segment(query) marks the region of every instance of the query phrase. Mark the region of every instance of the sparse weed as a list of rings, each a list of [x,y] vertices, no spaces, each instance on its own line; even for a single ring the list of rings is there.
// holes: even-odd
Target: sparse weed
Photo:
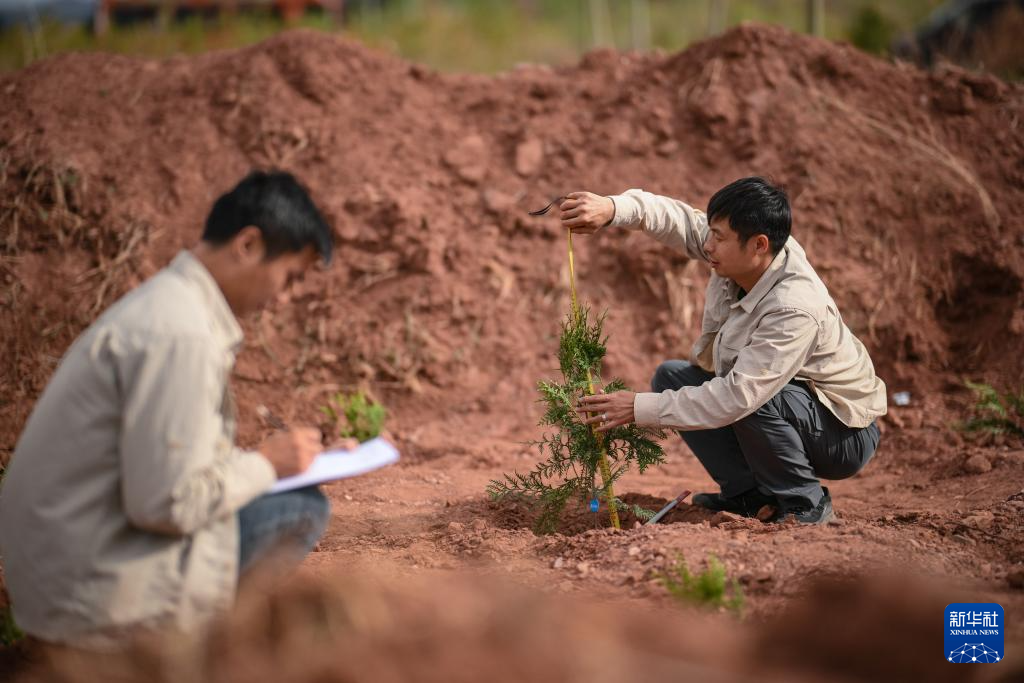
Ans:
[[[350,394],[338,393],[321,410],[328,418],[338,438],[354,438],[362,443],[380,435],[388,413],[384,406],[368,398],[362,391]]]
[[[9,646],[22,639],[24,635],[15,622],[13,616],[10,605],[0,608],[0,646],[5,647]]]
[[[1001,392],[988,384],[965,381],[965,385],[974,392],[976,399],[973,416],[958,425],[959,430],[970,433],[984,433],[994,435],[1012,435],[1024,438],[1024,389],[1017,392],[1009,391]]]
[[[659,577],[665,587],[673,597],[681,601],[698,605],[725,609],[741,616],[744,605],[744,595],[737,580],[728,578],[724,565],[713,554],[707,557],[705,570],[695,574],[689,570],[684,558],[680,553],[675,564],[667,573]]]

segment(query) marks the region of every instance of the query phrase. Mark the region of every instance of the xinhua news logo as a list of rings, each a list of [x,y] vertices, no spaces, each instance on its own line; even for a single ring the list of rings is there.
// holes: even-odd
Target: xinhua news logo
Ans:
[[[950,663],[997,663],[1005,657],[1004,646],[1004,610],[998,603],[953,603],[945,607],[945,658]]]

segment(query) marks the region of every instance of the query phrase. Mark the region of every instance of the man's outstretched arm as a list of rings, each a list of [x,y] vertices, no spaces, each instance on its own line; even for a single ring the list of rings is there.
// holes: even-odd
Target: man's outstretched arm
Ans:
[[[623,194],[606,197],[587,192],[574,192],[569,194],[560,206],[562,224],[579,234],[592,234],[603,228],[616,227],[642,231],[671,248],[685,252],[692,258],[707,261],[707,256],[703,249],[703,243],[708,231],[707,219],[705,214],[681,201],[632,188]]]
[[[761,407],[795,377],[813,352],[819,331],[817,322],[806,312],[795,310],[779,310],[766,315],[755,330],[748,345],[739,350],[733,369],[723,377],[715,377],[702,385],[657,393],[638,393],[635,402],[635,417],[638,424],[685,430],[710,429],[733,424]]]
[[[723,377],[715,377],[702,385],[655,393],[619,392],[582,397],[579,408],[590,416],[584,421],[602,432],[634,421],[637,425],[684,430],[712,429],[735,423],[761,407],[796,376],[813,352],[818,332],[817,323],[808,313],[794,310],[781,310],[765,316],[748,345],[740,350],[733,369]]]

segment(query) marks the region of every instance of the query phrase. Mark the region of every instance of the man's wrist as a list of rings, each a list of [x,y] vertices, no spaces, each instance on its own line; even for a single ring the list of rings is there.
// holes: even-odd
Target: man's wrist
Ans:
[[[608,227],[614,221],[617,210],[617,206],[613,197],[611,195],[606,197],[611,203],[612,208],[610,217],[608,219],[601,227]]]

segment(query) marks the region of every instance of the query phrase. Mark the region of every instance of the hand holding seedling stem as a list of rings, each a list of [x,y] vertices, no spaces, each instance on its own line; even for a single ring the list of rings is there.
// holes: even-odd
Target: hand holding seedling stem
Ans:
[[[577,408],[583,412],[591,415],[582,421],[586,424],[590,425],[598,432],[604,433],[617,427],[632,424],[635,420],[634,410],[635,392],[619,391],[608,394],[602,393],[581,397]]]

